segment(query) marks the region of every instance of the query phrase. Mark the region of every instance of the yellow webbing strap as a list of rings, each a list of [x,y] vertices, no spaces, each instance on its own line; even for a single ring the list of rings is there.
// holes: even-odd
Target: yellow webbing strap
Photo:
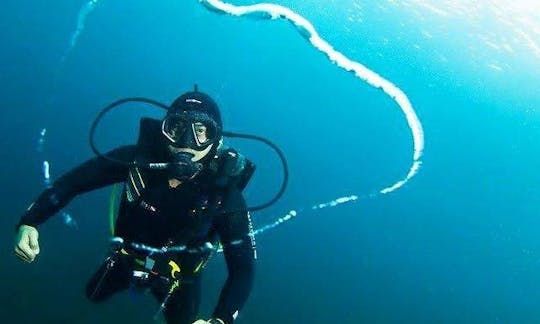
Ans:
[[[117,203],[117,199],[120,191],[120,185],[116,183],[113,187],[110,197],[109,206],[109,223],[111,236],[113,236],[114,238],[115,232],[114,234],[115,224],[115,212]]]

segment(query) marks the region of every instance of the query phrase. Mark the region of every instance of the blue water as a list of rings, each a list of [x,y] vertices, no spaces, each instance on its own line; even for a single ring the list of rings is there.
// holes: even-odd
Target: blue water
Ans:
[[[540,315],[539,171],[540,159],[540,70],[538,5],[522,0],[532,8],[496,11],[510,6],[503,0],[475,4],[427,1],[282,1],[277,2],[305,16],[334,48],[392,81],[407,94],[424,126],[426,145],[421,172],[402,188],[391,194],[302,215],[258,239],[258,268],[254,289],[238,323],[539,323]],[[106,255],[108,233],[108,188],[78,198],[65,209],[78,221],[79,230],[66,227],[58,216],[40,228],[41,255],[33,265],[21,264],[12,253],[13,229],[23,211],[43,188],[36,148],[40,130],[47,127],[45,154],[50,161],[53,178],[91,157],[87,135],[92,120],[102,106],[121,97],[146,96],[168,103],[196,83],[219,102],[227,129],[265,136],[277,143],[287,156],[291,173],[289,191],[275,207],[253,215],[256,226],[266,224],[290,210],[352,194],[370,194],[405,176],[412,158],[412,138],[402,113],[389,97],[333,65],[286,22],[236,18],[207,11],[198,1],[100,1],[87,18],[86,27],[62,63],[84,1],[49,2],[5,0],[0,13],[0,91],[3,102],[0,121],[2,136],[2,252],[0,318],[7,323],[148,323],[157,306],[149,297],[137,302],[122,293],[104,305],[92,305],[83,297],[83,285]],[[252,205],[270,197],[281,181],[280,164],[268,148],[248,141],[230,141],[259,166],[245,196]],[[135,141],[139,117],[143,115],[160,116],[157,110],[136,105],[115,111],[103,122],[97,141],[103,150]],[[217,256],[206,271],[201,317],[210,313],[226,274],[222,258]],[[236,5],[257,3],[253,1],[234,1]]]

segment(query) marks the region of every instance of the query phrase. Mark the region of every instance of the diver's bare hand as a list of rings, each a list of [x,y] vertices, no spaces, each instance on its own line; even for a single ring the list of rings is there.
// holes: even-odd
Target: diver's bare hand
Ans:
[[[36,228],[31,226],[25,225],[21,225],[17,233],[15,240],[15,254],[22,260],[29,263],[33,262],[36,257],[40,251],[38,239],[39,238],[39,234]]]
[[[215,318],[207,320],[203,320],[201,319],[191,324],[215,324],[213,323],[225,324],[223,320]]]

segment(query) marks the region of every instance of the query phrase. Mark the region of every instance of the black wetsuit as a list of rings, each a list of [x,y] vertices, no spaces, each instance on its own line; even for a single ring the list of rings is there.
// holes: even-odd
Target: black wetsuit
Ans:
[[[121,237],[127,242],[141,243],[155,247],[185,245],[189,247],[199,247],[208,242],[215,243],[219,241],[223,245],[228,271],[228,277],[212,316],[222,319],[227,323],[232,323],[236,313],[244,304],[251,290],[254,272],[254,262],[256,255],[251,223],[241,191],[235,188],[219,186],[215,184],[216,174],[206,169],[194,180],[171,189],[166,171],[146,171],[116,163],[102,158],[94,158],[77,167],[61,177],[49,188],[42,193],[23,215],[19,224],[38,226],[65,206],[77,195],[116,183],[125,183],[114,235]],[[180,287],[175,290],[165,308],[165,316],[168,323],[191,324],[197,317],[200,295],[200,281],[199,270],[211,253],[207,250],[199,253],[187,252],[178,253],[166,257],[175,261],[180,267]],[[130,287],[133,269],[137,269],[135,259],[144,259],[144,255],[126,248],[124,253],[116,253],[114,265],[105,275],[107,260],[87,284],[87,296],[94,301],[103,301],[116,292]],[[136,146],[125,146],[112,151],[107,155],[126,162],[137,159],[138,151]],[[161,303],[170,288],[170,284],[151,285],[152,292]]]

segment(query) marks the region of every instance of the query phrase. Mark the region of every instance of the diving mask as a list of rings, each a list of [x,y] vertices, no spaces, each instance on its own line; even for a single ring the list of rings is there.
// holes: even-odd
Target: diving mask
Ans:
[[[169,113],[162,122],[162,133],[168,140],[173,147],[180,149],[187,149],[190,151],[203,151],[213,144],[219,141],[221,134],[221,130],[217,123],[209,116],[205,113],[196,111],[185,111],[177,113]]]

